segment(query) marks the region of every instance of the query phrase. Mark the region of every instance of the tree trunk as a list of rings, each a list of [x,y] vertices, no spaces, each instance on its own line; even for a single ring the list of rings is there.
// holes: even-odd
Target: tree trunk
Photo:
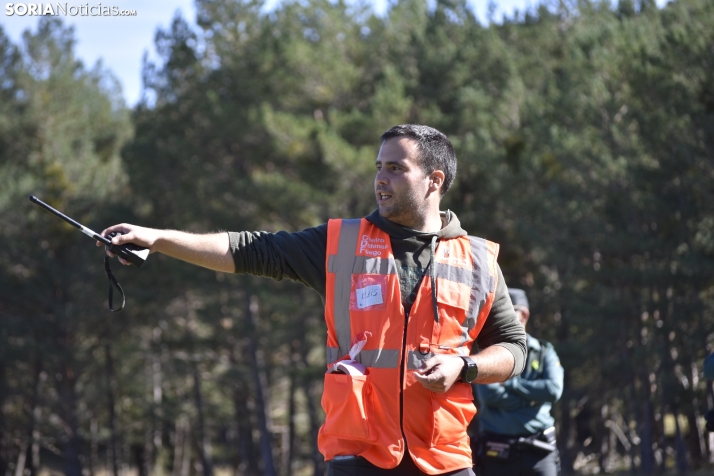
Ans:
[[[261,368],[256,342],[257,338],[256,326],[259,316],[258,300],[256,296],[250,296],[246,301],[245,319],[248,338],[248,353],[250,361],[250,369],[256,393],[255,406],[257,415],[260,434],[260,452],[264,466],[264,476],[276,476],[276,472],[273,459],[272,450],[272,436],[268,426],[268,413],[265,405],[267,402],[267,389],[261,377]]]
[[[324,459],[319,451],[317,444],[318,435],[320,424],[317,408],[315,404],[316,399],[311,390],[313,386],[313,380],[310,376],[309,371],[302,379],[302,385],[305,395],[309,421],[309,425],[311,449],[311,458],[313,462],[313,476],[323,476],[325,472]],[[306,368],[310,367],[307,358],[306,346],[303,346],[303,350],[301,353],[302,360]]]
[[[7,378],[5,365],[3,359],[0,359],[0,475],[5,475],[7,470],[8,462],[7,458],[8,446],[7,430],[5,420],[3,408],[7,394]]]
[[[598,441],[600,445],[598,460],[599,467],[602,474],[606,474],[608,469],[609,449],[608,445],[609,441],[609,432],[603,423],[609,419],[608,410],[608,406],[605,404],[601,404],[600,411],[601,415],[597,423],[597,436],[596,441]]]
[[[30,447],[31,451],[29,461],[30,476],[35,476],[39,473],[40,465],[40,447],[41,433],[39,423],[41,416],[41,412],[40,401],[46,377],[41,361],[38,357],[35,370],[35,386],[33,390],[33,395],[31,403],[31,430],[30,437],[31,445]]]
[[[702,427],[697,423],[700,421],[699,406],[696,389],[699,383],[698,369],[697,365],[693,364],[691,358],[689,359],[690,379],[691,385],[683,390],[687,396],[684,402],[684,412],[688,422],[689,431],[686,437],[686,441],[689,452],[691,465],[693,469],[698,469],[702,465],[706,451],[705,438]]]
[[[564,476],[571,476],[574,472],[574,461],[575,461],[573,424],[570,411],[573,401],[573,397],[570,390],[570,376],[567,370],[564,373],[564,390],[559,403],[561,411],[560,412],[561,421],[560,428],[560,434],[558,447],[561,459],[561,471]],[[558,342],[566,342],[569,337],[569,328],[567,318],[567,309],[561,306],[561,321],[558,330]]]
[[[115,404],[115,397],[116,383],[114,369],[114,363],[111,345],[108,341],[105,345],[105,368],[107,381],[106,386],[107,403],[109,415],[110,442],[109,447],[111,468],[113,476],[119,476],[119,448],[117,430],[117,422]]]
[[[210,444],[205,429],[205,421],[201,387],[200,377],[197,363],[194,362],[193,370],[194,384],[194,401],[197,413],[198,423],[196,431],[197,446],[199,450],[199,457],[201,461],[203,476],[213,476],[212,460],[210,452]]]
[[[183,416],[181,415],[174,424],[173,453],[172,476],[181,476],[181,470],[183,458],[184,440],[186,437],[186,432],[184,429]]]
[[[686,447],[679,423],[679,413],[677,408],[673,408],[673,410],[675,421],[675,440],[676,462],[676,466],[679,474],[682,475],[686,474],[688,470],[687,453]]]
[[[131,450],[133,456],[134,462],[137,468],[138,476],[149,476],[145,462],[145,450],[144,445],[140,444],[132,445]]]
[[[711,380],[707,380],[707,408],[714,408],[714,384]],[[714,465],[714,432],[708,432],[709,454],[709,463]]]
[[[190,343],[192,359],[193,389],[194,402],[197,414],[197,426],[195,431],[197,447],[199,451],[199,458],[201,462],[203,476],[213,476],[213,467],[210,446],[210,442],[206,433],[205,425],[204,408],[202,397],[200,374],[197,360],[197,356],[194,347],[194,337],[195,319],[190,315],[187,327]]]
[[[248,396],[246,392],[236,389],[233,394],[234,408],[238,434],[238,446],[240,461],[237,466],[241,475],[250,476],[258,476],[260,472],[252,435],[252,419],[247,404]]]
[[[99,467],[98,444],[98,423],[96,418],[92,418],[90,422],[90,448],[89,471],[91,476],[98,474]]]
[[[697,399],[695,398],[691,404],[687,406],[687,411],[686,416],[688,423],[689,431],[686,438],[692,465],[695,469],[700,467],[703,461],[705,452],[704,437],[701,426],[699,424],[700,419],[697,409]]]
[[[659,465],[658,469],[660,473],[666,472],[668,455],[667,448],[667,443],[664,425],[665,416],[667,407],[663,404],[661,404],[660,417],[658,421],[657,419],[654,426],[655,432],[655,440],[657,444],[660,456]]]
[[[58,391],[63,412],[63,419],[65,423],[66,441],[64,448],[64,471],[66,476],[82,476],[82,468],[80,459],[81,449],[81,439],[78,431],[77,404],[77,397],[75,389],[76,377],[73,370],[69,365],[65,364],[62,370],[61,378],[58,382]]]
[[[14,476],[23,476],[26,465],[27,457],[28,446],[30,446],[30,443],[22,443],[21,446],[21,450],[18,457],[15,467]]]
[[[245,476],[256,476],[260,475],[253,437],[253,419],[248,407],[248,402],[250,398],[250,384],[243,379],[244,373],[240,371],[243,364],[238,356],[246,354],[239,349],[235,337],[231,334],[228,338],[228,355],[239,381],[234,383],[232,393],[235,422],[237,433],[237,443],[238,451],[235,466],[236,473]]]
[[[29,455],[25,455],[24,468],[29,474],[29,476],[35,476],[39,470],[40,463],[39,458],[39,448],[40,432],[38,424],[41,415],[41,411],[39,403],[45,376],[43,372],[42,362],[38,354],[35,358],[33,386],[30,400],[28,405],[30,421],[27,437]],[[26,473],[21,472],[21,475]]]
[[[625,427],[630,444],[628,451],[630,462],[630,471],[633,475],[637,474],[636,455],[637,436],[633,435],[630,426],[630,422],[634,419],[636,423],[635,427],[637,428],[639,424],[637,416],[637,405],[634,374],[630,372],[628,404],[624,406],[624,419]]]
[[[288,419],[289,423],[288,432],[288,442],[287,455],[284,462],[283,475],[288,476],[292,473],[291,469],[295,454],[296,432],[295,424],[296,408],[296,402],[295,397],[298,377],[296,371],[292,371],[289,375],[290,382],[289,387],[289,402]],[[299,360],[296,355],[299,350],[299,343],[294,341],[292,345],[291,354],[291,365],[293,369],[299,369]]]
[[[190,423],[187,418],[184,424],[184,430],[183,444],[181,452],[182,456],[181,463],[179,467],[179,476],[189,476],[190,474],[191,461],[192,457],[191,449],[191,437],[190,439],[191,429]]]
[[[150,452],[149,459],[152,474],[153,468],[156,464],[165,464],[158,462],[158,455],[162,452],[163,444],[162,439],[164,414],[163,409],[163,392],[162,388],[163,376],[161,362],[161,337],[162,333],[161,328],[157,326],[152,330],[153,349],[151,353],[152,357],[152,391],[153,403],[152,420],[149,447]],[[161,472],[165,469],[161,467]]]
[[[653,451],[653,411],[650,399],[649,382],[646,378],[642,383],[642,388],[646,388],[643,400],[641,416],[638,427],[640,442],[640,448],[641,464],[640,469],[642,474],[647,475],[654,474],[655,459]]]

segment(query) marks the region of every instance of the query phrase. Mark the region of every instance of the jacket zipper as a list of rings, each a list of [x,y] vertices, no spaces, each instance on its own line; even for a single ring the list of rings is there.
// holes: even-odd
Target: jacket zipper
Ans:
[[[400,429],[405,445],[405,453],[404,457],[407,457],[406,451],[407,447],[407,442],[403,427],[403,411],[404,407],[403,396],[403,392],[405,380],[405,365],[407,346],[406,348],[407,338],[407,331],[409,315],[409,311],[405,311],[404,327],[402,349],[402,356],[400,368],[400,378],[399,382],[400,388]]]

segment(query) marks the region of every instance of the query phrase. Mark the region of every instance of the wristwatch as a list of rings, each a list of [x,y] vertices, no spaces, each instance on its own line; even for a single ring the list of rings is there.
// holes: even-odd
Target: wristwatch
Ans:
[[[473,382],[478,376],[478,367],[476,363],[469,357],[465,356],[460,356],[464,363],[460,376],[460,380],[464,382],[469,383]]]

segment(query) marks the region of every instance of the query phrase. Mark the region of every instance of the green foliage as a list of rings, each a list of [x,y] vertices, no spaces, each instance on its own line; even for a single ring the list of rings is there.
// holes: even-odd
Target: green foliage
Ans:
[[[26,201],[29,194],[34,194],[60,209],[72,209],[76,218],[91,226],[96,225],[104,207],[115,202],[124,189],[126,180],[119,151],[131,135],[131,125],[115,79],[98,65],[90,71],[74,59],[72,31],[57,21],[42,20],[36,33],[26,32],[20,47],[10,44],[0,31],[2,102],[0,110],[0,214],[4,223],[0,235],[0,286],[3,290],[0,306],[0,333],[3,337],[0,358],[4,363],[2,379],[7,385],[0,394],[0,407],[10,417],[0,431],[3,435],[0,460],[7,462],[11,441],[28,442],[24,436],[43,427],[42,433],[63,447],[68,474],[79,474],[80,427],[93,412],[80,404],[80,396],[94,365],[90,354],[107,328],[106,324],[96,319],[96,308],[102,305],[100,299],[86,299],[104,288],[95,285],[100,278],[100,267],[91,268],[77,264],[90,257],[90,243],[79,237],[77,231]],[[94,261],[99,264],[100,257],[94,252]]]

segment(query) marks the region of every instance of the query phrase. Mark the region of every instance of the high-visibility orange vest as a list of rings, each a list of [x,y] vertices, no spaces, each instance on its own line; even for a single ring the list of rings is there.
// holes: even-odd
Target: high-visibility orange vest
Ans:
[[[425,274],[408,316],[402,305],[397,271],[389,235],[364,218],[352,220],[329,220],[326,257],[327,281],[325,315],[327,326],[327,363],[333,363],[347,354],[356,335],[365,331],[372,334],[356,359],[367,367],[365,376],[331,373],[326,373],[322,403],[327,418],[318,435],[318,447],[327,461],[338,455],[359,455],[381,468],[396,468],[404,455],[406,439],[408,449],[416,465],[427,474],[436,474],[471,467],[472,463],[467,427],[476,412],[470,384],[457,382],[448,392],[440,394],[425,389],[414,377],[414,372],[422,362],[436,354],[468,355],[473,341],[481,330],[493,303],[496,286],[498,245],[479,238],[465,236],[438,241],[434,258],[438,321],[434,314],[431,281]]]

